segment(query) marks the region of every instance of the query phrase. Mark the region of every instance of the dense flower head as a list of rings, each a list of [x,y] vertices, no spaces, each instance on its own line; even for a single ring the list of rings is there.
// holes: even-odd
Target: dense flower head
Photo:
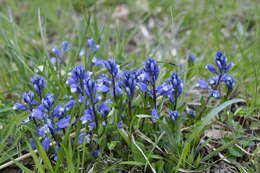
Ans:
[[[54,98],[54,94],[46,94],[46,95],[42,100],[42,105],[41,103],[40,108],[44,109],[42,110],[50,111],[54,103],[55,99]]]
[[[37,119],[41,119],[41,120],[47,117],[49,115],[45,113],[42,109],[38,107],[38,108],[32,110],[31,117]]]
[[[95,80],[91,78],[88,78],[84,80],[84,85],[83,83],[85,93],[86,95],[92,102],[96,100],[96,92],[97,92],[96,88],[96,84]]]
[[[68,78],[66,83],[70,85],[71,92],[83,93],[81,92],[83,92],[82,84],[83,86],[83,80],[84,80],[88,79],[91,75],[93,73],[89,72],[86,72],[84,67],[83,65],[79,65],[75,67],[74,68],[69,74],[69,78]]]
[[[108,115],[109,111],[111,110],[111,108],[109,104],[113,102],[109,99],[107,100],[106,100],[100,104],[97,110],[97,111],[101,113],[102,116],[104,116]]]
[[[155,123],[158,121],[159,117],[159,115],[157,109],[153,108],[152,111],[152,122]]]
[[[37,94],[41,97],[42,95],[42,91],[44,87],[46,82],[44,78],[41,76],[35,76],[31,78],[32,83]]]
[[[169,113],[170,118],[175,122],[179,116],[179,112],[178,111],[174,111],[170,110]]]
[[[48,137],[44,137],[46,138],[43,138],[42,143],[41,141],[42,146],[45,151],[48,151],[50,146],[50,139]]]
[[[115,59],[110,59],[105,61],[104,60],[104,65],[105,67],[112,76],[113,77],[115,78],[123,76],[122,75],[122,73],[120,69],[120,66],[117,64],[116,63]]]
[[[15,103],[13,107],[14,110],[31,111],[32,110],[32,106],[35,105],[36,105],[39,103],[35,101],[34,98],[34,93],[32,91],[28,91],[22,94],[22,96],[23,100],[25,104],[26,105],[19,103]],[[26,106],[27,104],[28,106],[28,107]]]
[[[167,81],[158,86],[157,91],[159,93],[164,96],[169,97],[171,102],[174,103],[177,98],[178,97],[180,96],[183,90],[184,85],[182,80],[181,79],[179,74],[175,72],[172,72],[170,77],[167,80]]]
[[[109,92],[110,88],[110,83],[112,82],[108,79],[107,75],[103,74],[101,75],[99,75],[97,82],[97,91],[104,93],[105,93]]]
[[[220,92],[218,89],[221,82],[225,83],[229,94],[233,89],[235,84],[234,79],[231,75],[226,74],[231,68],[233,65],[233,63],[227,63],[227,59],[225,53],[223,52],[217,52],[215,58],[215,63],[217,67],[216,69],[213,64],[208,64],[205,66],[210,72],[214,74],[214,76],[210,76],[207,82],[203,80],[199,80],[198,82],[198,86],[201,88],[208,88],[211,97],[218,98],[221,96]]]
[[[52,113],[52,116],[58,119],[62,118],[63,117],[65,113],[65,109],[60,105],[57,105],[54,109]]]
[[[31,107],[32,106],[37,104],[37,103],[34,99],[34,93],[32,91],[28,91],[24,93],[23,92],[22,97],[25,103]]]
[[[216,56],[215,57],[215,62],[219,70],[219,72],[225,73],[228,72],[233,65],[233,63],[227,64],[227,59],[224,52],[217,52]]]
[[[123,88],[125,89],[126,93],[129,98],[129,99],[133,99],[135,93],[136,85],[136,77],[134,72],[125,72],[124,75],[123,79],[121,83]]]
[[[67,115],[67,116],[58,121],[57,126],[58,127],[62,129],[63,129],[69,126],[70,123],[71,115]]]
[[[89,121],[89,123],[94,121],[95,117],[92,107],[88,106],[86,110],[84,110],[84,114],[81,118],[80,120],[82,121],[82,124],[88,123]]]
[[[178,96],[182,93],[183,89],[183,82],[180,78],[180,75],[178,73],[174,72],[173,71],[169,79],[168,80],[169,82],[172,86],[175,94]]]
[[[144,67],[145,79],[149,81],[149,82],[153,82],[153,81],[157,80],[157,79],[159,75],[160,70],[156,60],[152,58],[148,58],[144,63]]]

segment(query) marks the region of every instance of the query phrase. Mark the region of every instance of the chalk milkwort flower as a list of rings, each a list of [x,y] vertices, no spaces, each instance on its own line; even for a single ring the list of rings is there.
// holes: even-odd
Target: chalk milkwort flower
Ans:
[[[215,66],[211,64],[208,64],[204,67],[207,69],[213,74],[208,80],[208,82],[201,80],[198,81],[198,86],[201,88],[208,88],[209,90],[209,96],[211,97],[218,98],[222,95],[221,94],[219,90],[219,86],[221,83],[225,83],[227,88],[228,92],[227,94],[231,93],[235,85],[234,78],[230,75],[227,74],[231,68],[234,64],[232,63],[227,64],[227,59],[225,53],[223,52],[217,52],[215,57],[215,61],[216,67]]]
[[[157,109],[157,97],[156,80],[157,80],[159,75],[160,69],[158,65],[156,60],[152,58],[148,58],[144,63],[144,67],[138,71],[135,73],[137,73],[138,83],[139,89],[147,94],[152,96],[153,103],[152,108],[152,119],[153,123],[157,122],[159,115]]]
[[[170,118],[174,121],[178,118],[179,114],[177,110],[176,111],[177,106],[177,102],[178,98],[181,94],[183,90],[184,85],[182,80],[181,79],[179,74],[175,72],[172,72],[170,77],[168,78],[166,82],[162,83],[157,89],[159,91],[157,92],[164,96],[169,98],[170,102],[174,105],[173,108],[175,110],[170,110],[169,113]]]

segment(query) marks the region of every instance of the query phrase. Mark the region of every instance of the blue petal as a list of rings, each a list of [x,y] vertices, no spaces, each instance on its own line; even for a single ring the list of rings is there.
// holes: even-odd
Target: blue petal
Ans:
[[[58,127],[62,129],[67,127],[68,125],[69,127],[70,122],[70,118],[71,118],[69,114],[68,116],[60,120],[57,124]]]
[[[45,137],[42,141],[42,146],[46,152],[49,150],[50,144],[50,139],[47,137]]]
[[[32,112],[32,114],[31,114],[33,118],[40,119],[41,119],[47,116],[47,114],[43,112],[39,109],[33,109]]]
[[[207,69],[211,72],[215,74],[217,74],[217,71],[213,65],[209,64],[208,64],[204,67]]]
[[[201,88],[208,88],[208,83],[207,82],[203,80],[199,80],[198,82],[198,86]]]
[[[220,96],[220,91],[218,90],[210,90],[210,96],[215,98],[219,98]]]
[[[28,109],[27,107],[22,104],[18,103],[16,103],[15,105],[14,103],[13,109],[15,110],[19,109],[17,110],[23,110],[24,111]]]
[[[139,89],[143,92],[148,92],[149,91],[148,86],[147,84],[143,82],[139,82],[138,85]]]
[[[104,66],[104,60],[98,59],[95,57],[93,57],[92,61],[93,65],[100,66]]]
[[[170,118],[175,122],[179,116],[179,112],[178,111],[174,111],[170,110],[169,113]]]
[[[155,109],[152,109],[152,122],[155,123],[158,121],[159,117],[157,110],[158,109],[153,108]]]
[[[231,63],[226,67],[225,72],[226,74],[234,65],[235,64]]]

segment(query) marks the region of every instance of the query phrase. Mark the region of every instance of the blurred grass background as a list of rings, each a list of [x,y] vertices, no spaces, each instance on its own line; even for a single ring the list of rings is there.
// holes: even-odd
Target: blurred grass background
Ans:
[[[42,65],[47,66],[50,56],[51,48],[58,45],[64,40],[72,42],[73,50],[68,57],[68,71],[76,64],[80,62],[78,54],[80,47],[84,47],[86,38],[93,37],[101,46],[101,50],[98,54],[98,58],[108,58],[115,57],[120,64],[126,64],[126,68],[142,66],[143,60],[149,56],[153,56],[162,61],[181,64],[186,60],[188,52],[196,55],[197,59],[192,77],[185,83],[189,94],[187,98],[197,97],[192,91],[199,75],[202,79],[209,76],[208,72],[204,68],[205,63],[212,63],[216,51],[224,51],[229,61],[236,63],[231,73],[237,79],[235,97],[243,98],[247,100],[248,107],[244,115],[253,118],[259,123],[260,89],[260,4],[257,0],[150,0],[84,0],[30,0],[20,1],[0,0],[0,128],[4,128],[15,115],[11,108],[13,103],[19,99],[19,95],[29,87],[30,78],[37,68]],[[56,83],[49,78],[50,83]]]

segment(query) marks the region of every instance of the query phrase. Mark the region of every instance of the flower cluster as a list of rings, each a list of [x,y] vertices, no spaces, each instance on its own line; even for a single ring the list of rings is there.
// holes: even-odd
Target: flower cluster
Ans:
[[[97,59],[95,56],[100,47],[91,37],[87,41],[87,47],[80,52],[81,55],[92,56],[90,68],[85,65],[76,65],[68,74],[66,83],[70,90],[71,96],[65,96],[65,99],[59,99],[57,93],[46,93],[44,89],[47,81],[41,76],[34,76],[31,80],[34,91],[29,90],[22,95],[23,103],[16,103],[13,108],[30,113],[29,116],[23,123],[32,122],[35,126],[36,131],[35,133],[39,138],[44,149],[48,152],[52,142],[56,142],[56,149],[54,155],[57,160],[57,153],[66,130],[70,126],[75,133],[77,127],[84,127],[84,131],[81,131],[76,138],[79,141],[73,143],[84,144],[88,144],[94,141],[94,137],[100,135],[101,129],[105,129],[109,125],[120,129],[127,128],[131,129],[132,120],[137,111],[145,114],[150,111],[151,119],[147,122],[157,123],[163,116],[160,119],[160,103],[165,104],[168,115],[172,122],[176,121],[180,115],[178,108],[181,95],[183,92],[184,84],[180,74],[176,72],[172,72],[165,82],[159,83],[159,78],[160,68],[156,60],[150,57],[144,63],[142,68],[135,70],[122,71],[117,63],[115,59]],[[224,53],[218,52],[215,58],[217,68],[209,64],[205,67],[214,74],[207,82],[202,80],[199,81],[199,85],[203,88],[209,88],[211,97],[220,97],[219,88],[219,84],[224,82],[230,93],[234,87],[234,78],[226,73],[233,65],[232,63],[228,64]],[[61,48],[54,48],[53,52],[56,58],[62,58],[69,49],[70,45],[68,42],[63,42]],[[134,100],[137,95],[142,95],[145,108],[141,110]],[[101,151],[99,147],[92,147],[95,145],[91,145],[92,157],[98,157]],[[88,71],[90,69],[95,69],[100,67],[106,69],[107,73],[102,74]],[[116,110],[115,116],[108,116],[112,109]],[[187,112],[194,116],[196,112],[188,108]],[[165,102],[158,102],[158,98],[165,98]]]
[[[55,105],[56,100],[55,99],[55,95],[51,93],[48,93],[42,98],[44,86],[45,86],[45,79],[41,76],[34,76],[31,80],[35,91],[37,95],[32,91],[28,90],[30,91],[25,92],[22,96],[24,104],[16,103],[13,108],[20,110],[29,112],[29,117],[22,122],[26,123],[31,121],[34,123],[36,130],[36,134],[39,138],[41,140],[42,146],[46,151],[48,151],[52,140],[56,142],[56,146],[59,146],[60,140],[62,136],[63,130],[64,129],[69,126],[69,124],[74,122],[75,120],[71,121],[71,116],[69,112],[73,107],[75,103],[74,100],[68,100],[64,106],[60,105]]]
[[[215,63],[217,67],[212,66],[214,65],[208,64],[204,67],[209,70],[214,76],[211,76],[208,80],[208,82],[201,80],[198,81],[198,86],[202,88],[208,88],[210,93],[210,97],[219,98],[221,95],[219,88],[221,83],[225,83],[227,90],[228,95],[233,89],[235,85],[234,78],[230,75],[226,73],[231,69],[231,68],[233,65],[233,63],[227,63],[227,59],[224,53],[225,52],[217,52],[215,58]]]

